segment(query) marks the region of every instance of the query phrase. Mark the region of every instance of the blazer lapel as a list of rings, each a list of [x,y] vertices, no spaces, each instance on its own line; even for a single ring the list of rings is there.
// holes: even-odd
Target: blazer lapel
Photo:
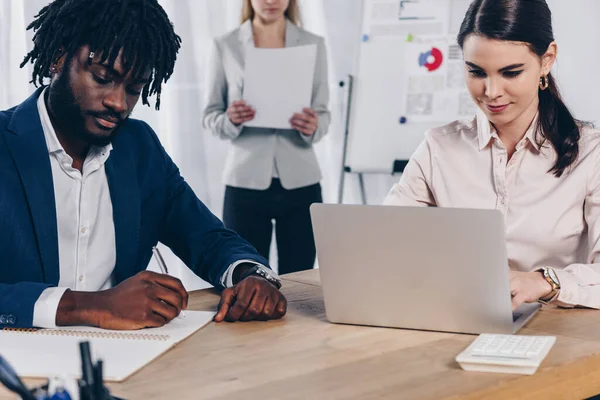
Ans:
[[[252,29],[251,20],[247,20],[239,27],[238,38],[243,47],[248,45],[254,47],[253,31]]]
[[[59,279],[59,263],[57,222],[53,179],[48,151],[37,107],[37,100],[43,89],[39,89],[23,103],[17,107],[9,123],[5,136],[7,144],[20,176],[26,196],[33,222],[44,275],[45,282],[54,285],[58,285]]]
[[[288,47],[293,47],[297,46],[300,38],[300,33],[299,28],[288,19],[286,19],[286,29],[285,46]]]
[[[105,164],[105,168],[112,202],[116,247],[115,284],[134,274],[137,267],[137,261],[140,220],[140,197],[136,175],[136,171],[126,148],[123,148],[118,136],[113,143],[113,149]],[[120,132],[119,135],[123,135],[127,132]]]

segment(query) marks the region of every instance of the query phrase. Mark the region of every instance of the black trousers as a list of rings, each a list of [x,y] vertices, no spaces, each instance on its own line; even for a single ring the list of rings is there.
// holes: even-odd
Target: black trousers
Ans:
[[[224,204],[223,220],[226,227],[235,231],[254,246],[261,255],[268,259],[271,242],[274,219],[278,256],[278,274],[285,274],[313,268],[316,254],[309,207],[313,203],[322,202],[321,185],[317,184],[292,190],[287,190],[282,187],[279,179],[273,179],[270,187],[266,190],[255,190],[226,186]]]

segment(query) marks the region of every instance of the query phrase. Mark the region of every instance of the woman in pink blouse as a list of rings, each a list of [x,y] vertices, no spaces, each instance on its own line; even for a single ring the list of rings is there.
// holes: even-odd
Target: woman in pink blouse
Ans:
[[[399,182],[392,188],[385,201],[388,205],[452,207],[498,209],[504,214],[514,309],[523,302],[552,302],[565,307],[580,306],[600,308],[600,132],[575,119],[561,99],[557,86],[550,72],[557,56],[557,46],[554,41],[549,8],[544,0],[475,0],[467,12],[458,36],[458,42],[463,50],[468,90],[480,110],[472,121],[457,121],[426,133],[426,137],[412,157]]]

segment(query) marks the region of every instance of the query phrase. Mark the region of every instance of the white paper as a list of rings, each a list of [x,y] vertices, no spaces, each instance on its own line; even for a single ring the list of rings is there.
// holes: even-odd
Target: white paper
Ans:
[[[459,31],[462,23],[465,17],[467,11],[472,0],[451,0],[450,13],[449,35],[455,36]]]
[[[477,110],[466,90],[464,65],[462,61],[457,60],[457,54],[456,45],[449,40],[424,40],[419,42],[407,43],[405,47],[404,84],[404,92],[403,103],[404,116],[411,122],[430,122],[435,123],[453,120],[467,116],[469,112]]]
[[[316,45],[311,45],[274,49],[268,49],[248,47],[246,53],[243,99],[256,110],[255,118],[243,125],[250,127],[259,127],[285,129],[292,129],[290,121],[294,113],[301,113],[303,108],[311,106],[311,101],[316,59]]]
[[[443,96],[446,88],[447,54],[448,44],[439,42],[430,43],[410,43],[406,44],[405,59],[405,90],[406,96],[405,115],[411,121],[445,121],[444,102],[438,98]]]
[[[403,39],[408,35],[442,35],[446,33],[449,21],[448,16],[448,0],[412,0],[408,1],[394,0],[366,0],[365,5],[365,11],[366,15],[363,21],[362,33],[370,40],[374,38]]]
[[[476,113],[478,109],[469,92],[468,91],[464,91],[459,94],[459,107],[458,112],[459,116],[464,117],[473,117]]]
[[[395,20],[397,19],[399,11],[399,1],[381,1],[379,2],[373,2],[370,11],[370,18],[373,23],[377,22]]]
[[[437,2],[413,0],[411,1],[400,1],[400,8],[398,18],[400,21],[417,20],[443,20],[446,16],[448,7],[440,7],[435,3]],[[445,4],[448,0],[444,0]],[[441,3],[439,0],[437,3]]]
[[[457,89],[461,90],[466,88],[465,73],[465,67],[463,62],[448,62],[447,67],[447,80],[446,84],[448,89]]]
[[[23,332],[0,330],[0,352],[21,377],[42,378],[64,374],[70,377],[79,377],[81,373],[81,364],[79,350],[79,341],[89,341],[93,360],[102,359],[104,367],[104,379],[108,381],[121,381],[140,369],[181,341],[211,322],[216,313],[204,311],[186,311],[185,318],[177,318],[162,327],[144,329],[133,331],[114,331],[88,327],[62,327],[29,332]]]

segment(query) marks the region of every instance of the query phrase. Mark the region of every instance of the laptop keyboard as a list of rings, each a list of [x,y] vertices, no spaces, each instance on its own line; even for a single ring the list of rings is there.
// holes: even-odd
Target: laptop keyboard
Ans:
[[[519,313],[513,313],[513,322],[515,322],[524,314]]]

